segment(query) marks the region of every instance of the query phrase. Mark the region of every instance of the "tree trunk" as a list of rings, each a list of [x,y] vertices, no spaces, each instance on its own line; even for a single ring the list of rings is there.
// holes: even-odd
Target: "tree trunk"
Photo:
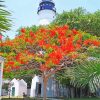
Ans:
[[[43,79],[44,85],[44,95],[43,100],[46,100],[46,96],[47,90],[46,90],[48,79],[44,77]]]

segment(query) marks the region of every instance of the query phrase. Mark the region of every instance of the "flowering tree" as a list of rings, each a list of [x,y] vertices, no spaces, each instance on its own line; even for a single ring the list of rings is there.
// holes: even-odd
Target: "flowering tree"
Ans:
[[[4,42],[0,43],[0,55],[6,58],[5,66],[4,70],[5,74],[12,72],[17,72],[17,73],[21,72],[18,70],[30,70],[34,69],[39,70],[40,73],[43,79],[44,85],[44,100],[46,100],[46,88],[48,80],[50,77],[60,70],[73,64],[74,59],[78,58],[81,54],[82,53],[86,51],[86,48],[92,48],[96,49],[99,45],[100,47],[100,41],[94,36],[92,36],[83,32],[76,31],[75,29],[71,30],[69,28],[66,24],[65,26],[57,26],[50,28],[39,28],[36,32],[30,31],[32,30],[27,30],[24,28],[21,29],[21,34],[15,37],[15,39],[11,40],[8,39]]]

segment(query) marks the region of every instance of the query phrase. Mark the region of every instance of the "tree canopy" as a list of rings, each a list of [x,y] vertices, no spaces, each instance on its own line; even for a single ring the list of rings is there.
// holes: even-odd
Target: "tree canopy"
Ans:
[[[77,58],[85,58],[89,56],[90,55],[86,54],[85,57],[82,57],[82,54],[88,50],[92,49],[95,50],[100,44],[99,39],[95,36],[93,36],[84,32],[78,31],[74,30],[76,29],[70,30],[69,27],[66,25],[62,26],[57,26],[49,28],[41,27],[34,32],[31,30],[30,30],[23,28],[21,29],[21,33],[12,40],[8,39],[3,42],[0,43],[1,48],[0,49],[0,55],[6,58],[5,66],[4,68],[4,72],[7,73],[12,72],[18,70],[20,73],[19,68],[20,70],[24,69],[25,72],[26,68],[28,70],[33,69],[37,67],[41,68],[40,69],[39,71],[46,71],[54,68],[54,70],[57,65],[61,64],[61,62],[65,64],[63,60],[66,59],[70,61],[73,59]],[[66,66],[68,65],[63,65],[63,64],[61,65]],[[32,72],[30,71],[29,71],[30,73]],[[33,64],[32,66],[30,65]],[[28,65],[29,63],[29,67]],[[66,58],[67,57],[69,58]],[[22,74],[22,71],[21,72]]]
[[[99,36],[100,36],[100,27],[99,29],[100,25],[99,22],[100,24],[100,10],[97,11],[93,13],[88,12],[84,9],[80,7],[79,8],[72,10],[68,11],[64,11],[63,13],[57,15],[56,19],[54,20],[52,24],[61,25],[63,25],[68,24],[72,30],[74,27],[75,29],[84,31],[85,32]]]
[[[4,41],[3,40],[0,44],[0,56],[2,56],[6,58],[6,59],[4,67],[4,73],[5,77],[14,77],[24,75],[25,77],[25,73],[27,75],[33,76],[35,69],[37,72],[37,74],[41,75],[42,79],[43,77],[44,87],[44,100],[46,100],[46,90],[47,82],[49,78],[60,70],[73,65],[74,60],[82,59],[83,60],[89,57],[88,53],[84,56],[82,56],[84,53],[90,49],[96,50],[100,45],[100,42],[98,38],[99,37],[93,36],[84,32],[78,31],[74,29],[70,30],[69,28],[70,27],[66,25],[62,26],[46,27],[45,27],[40,27],[34,31],[27,28],[22,28],[19,35],[15,37],[15,39],[10,40],[9,38]]]

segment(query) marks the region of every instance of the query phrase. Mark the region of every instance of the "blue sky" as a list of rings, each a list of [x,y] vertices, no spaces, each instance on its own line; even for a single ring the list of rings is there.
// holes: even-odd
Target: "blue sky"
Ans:
[[[21,27],[24,26],[26,26],[37,25],[38,21],[37,9],[39,4],[40,0],[5,0],[5,5],[6,5],[8,10],[10,11],[12,15],[11,17],[13,21],[13,25],[10,31],[8,31],[5,33],[5,37],[7,35],[11,37],[9,38],[14,38],[15,34],[17,34],[16,30]],[[87,11],[93,12],[99,9],[100,9],[100,0],[54,0],[55,4],[56,4],[56,8],[58,13],[62,13],[65,9],[65,11],[70,11],[68,10],[73,9],[79,7],[83,7],[87,9]]]

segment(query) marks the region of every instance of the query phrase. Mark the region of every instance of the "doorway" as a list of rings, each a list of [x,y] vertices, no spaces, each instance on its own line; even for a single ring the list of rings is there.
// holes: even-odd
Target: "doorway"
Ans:
[[[15,87],[12,87],[12,96],[15,96]]]
[[[36,85],[36,96],[41,96],[41,83],[37,82]]]

